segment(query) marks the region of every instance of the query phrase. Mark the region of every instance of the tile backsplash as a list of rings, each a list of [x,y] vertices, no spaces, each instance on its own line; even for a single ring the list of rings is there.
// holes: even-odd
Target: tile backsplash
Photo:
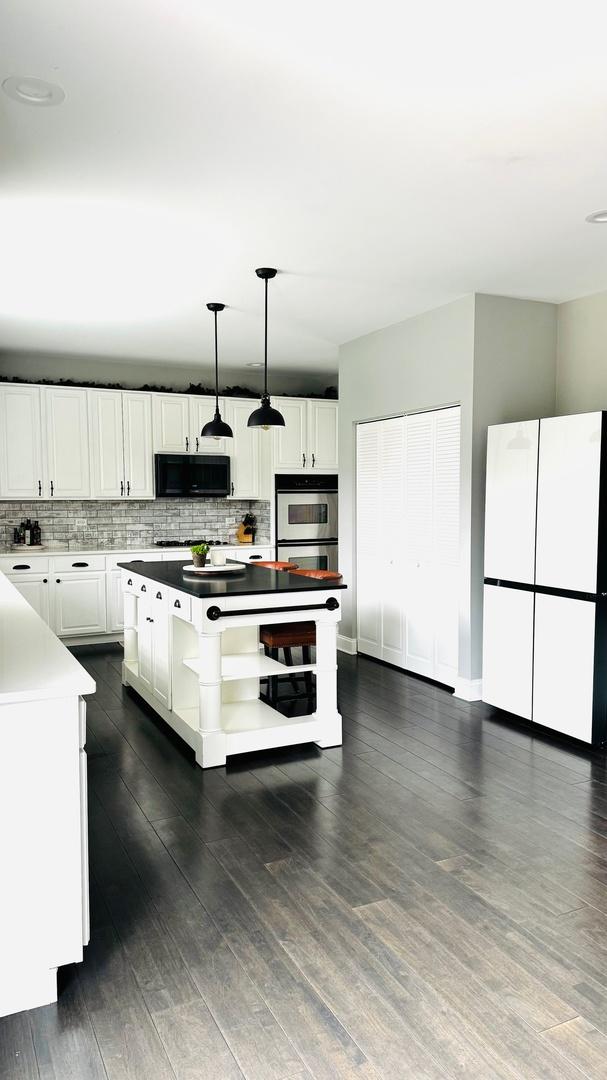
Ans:
[[[151,546],[156,539],[228,539],[228,535],[242,520],[246,512],[254,513],[257,518],[256,543],[268,543],[270,536],[270,502],[263,500],[239,500],[213,499],[194,500],[157,498],[153,500],[89,501],[68,501],[0,502],[0,544],[7,546],[13,542],[13,529],[24,519],[38,520],[42,533],[42,543],[52,546],[64,545],[76,549],[84,546],[100,549],[124,544],[125,548]]]

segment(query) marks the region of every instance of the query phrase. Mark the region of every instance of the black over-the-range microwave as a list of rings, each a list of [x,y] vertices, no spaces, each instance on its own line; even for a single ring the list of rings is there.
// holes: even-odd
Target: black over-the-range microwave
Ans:
[[[225,497],[231,493],[230,474],[230,456],[204,454],[194,455],[172,454],[155,454],[155,480],[157,497],[181,497],[185,498],[206,497]]]

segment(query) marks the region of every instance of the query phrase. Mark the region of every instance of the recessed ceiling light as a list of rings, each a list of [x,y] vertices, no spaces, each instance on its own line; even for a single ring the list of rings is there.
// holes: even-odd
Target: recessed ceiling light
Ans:
[[[12,76],[5,79],[2,84],[2,88],[9,97],[20,103],[36,106],[53,106],[61,104],[65,99],[65,93],[61,86],[34,77]]]
[[[587,216],[585,220],[589,223],[607,223],[607,209],[603,209],[592,213]]]
[[[250,362],[252,363],[247,363],[246,366],[250,368],[260,368],[263,366],[262,362]]]

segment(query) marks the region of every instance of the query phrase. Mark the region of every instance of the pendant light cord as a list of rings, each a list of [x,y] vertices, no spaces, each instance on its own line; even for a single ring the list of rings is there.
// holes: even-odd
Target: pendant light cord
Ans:
[[[264,396],[268,397],[267,361],[268,363],[268,279],[266,276],[265,281],[265,323],[264,346]]]
[[[215,309],[214,314],[215,340],[215,371],[216,393],[216,413],[218,413],[218,347],[217,324],[217,312]]]

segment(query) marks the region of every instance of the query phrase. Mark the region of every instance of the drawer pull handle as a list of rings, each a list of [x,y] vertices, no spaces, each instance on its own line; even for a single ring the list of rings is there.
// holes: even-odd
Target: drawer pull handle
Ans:
[[[253,555],[249,557],[251,561],[255,560],[259,560],[263,557],[262,556],[258,554],[259,555]]]
[[[146,592],[146,586],[144,585],[141,586],[141,591],[144,592]]]
[[[72,567],[77,568],[82,568],[87,567],[90,565],[86,562],[74,562],[73,564],[72,562]]]
[[[181,605],[179,600],[175,600],[174,605],[175,608],[181,608]]]
[[[133,584],[132,579],[133,578],[129,578],[128,580],[127,578],[127,585],[131,585]]]
[[[158,591],[155,598],[158,599],[162,599],[162,595],[160,591]]]
[[[16,564],[11,568],[14,570],[30,570],[31,568],[32,567],[28,564]]]

